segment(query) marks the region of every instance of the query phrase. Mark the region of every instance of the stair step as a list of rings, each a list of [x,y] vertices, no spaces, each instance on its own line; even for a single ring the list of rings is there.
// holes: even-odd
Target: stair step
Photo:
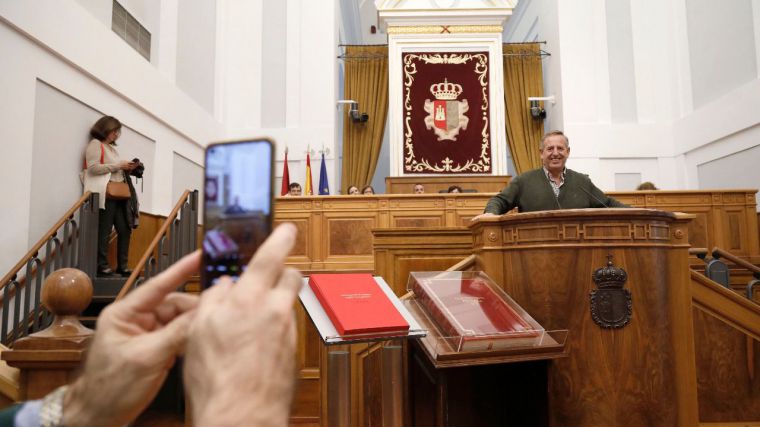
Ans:
[[[115,297],[121,290],[123,286],[127,279],[122,277],[96,277],[94,281],[93,286],[94,294],[100,296],[110,296]]]

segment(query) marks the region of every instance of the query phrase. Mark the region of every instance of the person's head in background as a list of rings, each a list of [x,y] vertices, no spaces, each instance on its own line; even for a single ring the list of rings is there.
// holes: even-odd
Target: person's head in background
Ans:
[[[453,185],[449,187],[447,191],[449,193],[463,193],[462,188],[456,185]]]
[[[114,144],[120,135],[122,126],[119,120],[111,116],[102,116],[92,127],[90,131],[90,136],[104,143],[110,144]]]
[[[636,189],[637,191],[648,190],[658,190],[658,188],[651,182],[642,182]]]
[[[301,196],[302,191],[301,187],[299,183],[294,182],[289,185],[289,193],[287,193],[291,196]]]
[[[347,194],[350,195],[358,195],[360,194],[358,186],[352,185],[348,187]]]
[[[413,190],[414,194],[423,194],[425,193],[425,189],[423,184],[419,184],[419,183],[414,185]]]
[[[374,189],[371,185],[366,185],[362,190],[362,194],[365,195],[373,195],[375,194],[375,190]]]

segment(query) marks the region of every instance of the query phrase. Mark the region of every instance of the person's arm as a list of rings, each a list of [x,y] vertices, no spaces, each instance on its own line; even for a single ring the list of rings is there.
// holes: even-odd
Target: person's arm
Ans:
[[[287,426],[296,375],[295,369],[296,335],[293,307],[302,283],[302,277],[295,269],[285,267],[284,263],[295,243],[296,229],[293,224],[285,223],[278,227],[259,249],[245,272],[234,285],[229,277],[224,277],[215,285],[204,292],[189,334],[187,351],[184,361],[184,385],[190,399],[194,424],[201,426],[239,426],[244,425],[267,426]]]
[[[130,166],[130,161],[121,161],[117,163],[101,163],[102,148],[100,143],[91,143],[88,144],[85,153],[85,157],[88,170],[95,175],[102,175],[102,174],[118,172],[120,170],[127,170]]]
[[[484,213],[488,213],[496,215],[501,215],[513,209],[517,204],[520,191],[520,177],[516,177],[510,182],[506,188],[489,200],[484,210]]]

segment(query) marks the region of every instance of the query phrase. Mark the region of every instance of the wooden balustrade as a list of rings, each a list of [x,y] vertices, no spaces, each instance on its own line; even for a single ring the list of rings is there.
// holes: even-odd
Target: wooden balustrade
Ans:
[[[11,350],[3,351],[0,356],[10,366],[20,369],[19,400],[25,400],[41,398],[56,388],[73,380],[80,365],[84,361],[86,349],[94,332],[80,324],[78,317],[91,301],[93,290],[90,278],[82,271],[70,268],[55,270],[46,279],[42,289],[42,303],[54,316],[52,323],[48,328],[15,341]]]

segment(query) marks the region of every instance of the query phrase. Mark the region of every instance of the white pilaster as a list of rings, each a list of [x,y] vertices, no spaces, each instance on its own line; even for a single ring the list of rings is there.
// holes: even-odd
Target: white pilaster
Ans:
[[[377,0],[375,4],[379,12],[381,25],[385,28],[426,28],[419,33],[408,31],[388,32],[389,60],[389,131],[391,176],[403,176],[403,145],[404,141],[403,96],[403,65],[400,58],[404,52],[489,52],[489,129],[491,141],[492,174],[498,175],[507,174],[507,151],[505,129],[505,115],[503,98],[502,25],[511,14],[517,2],[512,0],[490,1],[459,1],[455,2],[415,0],[401,1]],[[443,34],[434,30],[439,26],[469,26],[468,31]]]

